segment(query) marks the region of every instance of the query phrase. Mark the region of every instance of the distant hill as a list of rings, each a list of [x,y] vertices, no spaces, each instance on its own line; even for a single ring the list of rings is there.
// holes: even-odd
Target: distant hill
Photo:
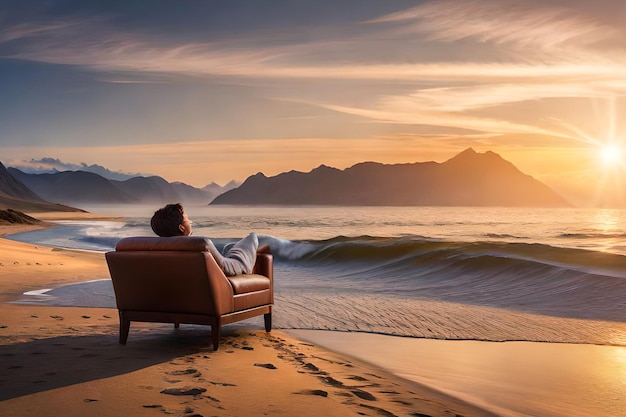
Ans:
[[[16,210],[28,212],[70,211],[82,211],[82,210],[64,205],[51,203],[42,198],[23,183],[11,175],[0,161],[0,208]]]
[[[222,193],[238,187],[241,184],[233,180],[232,180],[222,187],[214,182],[213,182],[203,187],[202,190],[211,193],[214,197]]]
[[[27,215],[19,211],[14,210],[10,208],[6,210],[0,209],[0,225],[5,224],[36,224],[42,222],[37,219]]]
[[[121,181],[107,179],[93,172],[77,171],[66,171],[53,173],[35,174],[26,173],[18,169],[9,167],[8,173],[25,185],[43,199],[59,203],[79,206],[87,204],[162,204],[175,202],[207,204],[220,192],[219,188],[214,192],[196,188],[180,182],[170,183],[158,176],[136,177]]]
[[[115,181],[111,180],[110,183],[127,195],[132,197],[135,202],[155,203],[168,202],[175,202],[181,198],[175,190],[173,186],[163,178],[156,176],[148,177],[137,177],[122,181]]]
[[[216,197],[210,204],[320,205],[425,206],[470,206],[566,207],[570,204],[544,184],[518,170],[514,165],[492,152],[478,153],[470,148],[442,163],[430,162],[388,165],[372,162],[366,162],[341,170],[322,165],[308,173],[292,171],[269,177],[259,173],[246,179],[241,186]]]

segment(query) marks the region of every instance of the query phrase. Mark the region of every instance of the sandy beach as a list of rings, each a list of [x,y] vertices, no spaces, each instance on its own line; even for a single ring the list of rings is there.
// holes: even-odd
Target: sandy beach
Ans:
[[[175,415],[180,416],[251,416],[272,415],[295,416],[487,416],[493,414],[421,384],[404,379],[366,362],[328,350],[279,330],[265,333],[260,322],[253,320],[225,327],[219,350],[214,353],[210,347],[208,329],[201,326],[182,326],[177,330],[166,324],[133,324],[127,346],[119,345],[117,310],[109,308],[57,307],[11,303],[25,292],[109,277],[103,254],[50,248],[14,242],[0,238],[0,415],[13,417],[39,415],[92,416],[132,415],[137,416]],[[23,226],[2,226],[0,234],[15,233]]]

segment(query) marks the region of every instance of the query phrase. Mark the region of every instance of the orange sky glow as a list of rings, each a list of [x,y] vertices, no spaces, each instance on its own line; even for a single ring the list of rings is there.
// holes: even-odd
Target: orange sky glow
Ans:
[[[505,0],[363,1],[339,6],[334,2],[303,2],[287,7],[284,2],[270,1],[254,20],[245,3],[216,2],[200,6],[184,2],[164,25],[160,9],[141,16],[121,6],[83,7],[72,13],[42,6],[31,14],[0,10],[0,87],[8,86],[8,97],[1,99],[0,160],[7,166],[23,167],[47,156],[71,163],[99,164],[113,171],[151,174],[201,187],[211,182],[241,181],[259,171],[269,176],[291,170],[308,171],[322,164],[342,169],[363,161],[390,163],[444,161],[470,147],[479,152],[494,151],[524,172],[544,182],[576,206],[626,206],[626,75],[626,5],[612,1],[554,0],[518,2]],[[612,158],[602,157],[602,148],[613,147]],[[181,18],[197,14],[198,22]]]

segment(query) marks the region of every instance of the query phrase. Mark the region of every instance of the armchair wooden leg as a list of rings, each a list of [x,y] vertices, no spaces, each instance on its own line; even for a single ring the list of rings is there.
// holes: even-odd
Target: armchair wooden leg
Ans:
[[[130,324],[130,320],[127,319],[122,311],[119,311],[120,328],[119,333],[119,343],[123,345],[125,345],[129,334]]]
[[[213,346],[213,350],[216,351],[218,350],[220,336],[221,330],[221,325],[219,324],[215,324],[211,326],[212,340]]]
[[[264,314],[264,320],[265,328],[266,332],[270,332],[272,327],[272,313],[266,313],[268,314]]]

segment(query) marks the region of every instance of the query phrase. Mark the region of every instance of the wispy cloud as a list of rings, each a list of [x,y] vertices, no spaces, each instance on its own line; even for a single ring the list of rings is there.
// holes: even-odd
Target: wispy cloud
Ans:
[[[588,143],[592,142],[587,136],[571,128],[571,124],[545,117],[541,124],[536,120],[526,123],[514,122],[510,119],[504,119],[480,115],[480,111],[504,105],[510,105],[543,100],[547,98],[577,98],[582,97],[611,99],[617,90],[626,93],[623,85],[606,85],[599,82],[588,84],[565,83],[559,84],[538,83],[510,84],[480,84],[457,87],[449,87],[422,89],[406,95],[385,96],[366,107],[352,107],[327,104],[319,104],[333,110],[385,123],[418,124],[452,127],[472,131],[486,132],[498,134],[533,134],[572,139]]]
[[[571,9],[546,5],[536,2],[529,8],[529,2],[524,2],[505,0],[468,0],[464,1],[445,0],[429,2],[413,8],[373,19],[368,23],[379,23],[392,22],[401,23],[400,31],[404,33],[424,34],[428,39],[451,42],[466,39],[488,42],[526,46],[555,47],[564,44],[588,45],[614,36],[619,32],[614,28],[600,23],[586,16],[579,15]]]
[[[149,73],[286,78],[413,80],[423,78],[447,80],[454,79],[483,79],[487,77],[506,77],[515,78],[545,76],[611,76],[624,69],[625,54],[609,57],[598,52],[594,57],[582,47],[617,35],[618,30],[564,8],[541,6],[529,8],[519,2],[478,0],[461,2],[447,0],[429,2],[417,7],[371,20],[371,34],[365,35],[356,23],[352,31],[346,28],[336,29],[343,38],[306,40],[299,43],[279,44],[275,34],[268,35],[255,33],[239,34],[236,39],[216,39],[210,42],[202,39],[176,40],[150,35],[113,30],[110,22],[103,18],[87,18],[41,24],[21,24],[0,29],[0,40],[23,40],[20,51],[12,52],[11,57],[52,63],[83,66],[109,71],[127,71]],[[437,60],[424,56],[381,64],[367,64],[375,53],[366,47],[375,38],[388,39],[389,47],[404,49],[411,58],[410,49],[417,43],[466,40],[481,43],[507,44],[507,48],[494,51],[493,58],[461,62],[452,54]],[[525,60],[511,60],[511,45],[525,49]],[[358,51],[362,54],[349,63],[342,59],[342,49],[345,53]],[[380,25],[390,22],[402,23],[401,30]],[[311,66],[305,57],[315,55],[319,63]],[[550,50],[553,55],[538,55],[537,47]],[[566,44],[577,48],[565,50],[559,49]],[[462,47],[476,48],[470,44]]]
[[[523,102],[542,99],[548,97],[594,97],[611,96],[607,93],[603,93],[601,83],[585,85],[570,83],[555,84],[539,82],[540,83],[514,83],[478,85],[459,87],[448,87],[424,89],[405,96],[393,97],[384,100],[384,105],[392,110],[396,108],[407,107],[431,109],[433,111],[445,111],[450,112],[482,109],[498,105]]]
[[[325,106],[330,109],[386,123],[413,124],[448,127],[458,129],[467,129],[473,135],[476,131],[494,134],[508,134],[519,133],[543,135],[575,139],[573,135],[555,130],[546,129],[535,125],[519,123],[492,117],[483,117],[461,114],[422,110],[395,100],[395,103],[387,103],[388,107],[369,109],[331,105]]]
[[[0,31],[0,42],[7,42],[32,37],[38,35],[45,35],[48,33],[53,33],[73,26],[73,24],[69,22],[63,22],[62,21],[44,24],[26,23],[14,24],[12,25],[7,22],[2,22],[4,27]]]

